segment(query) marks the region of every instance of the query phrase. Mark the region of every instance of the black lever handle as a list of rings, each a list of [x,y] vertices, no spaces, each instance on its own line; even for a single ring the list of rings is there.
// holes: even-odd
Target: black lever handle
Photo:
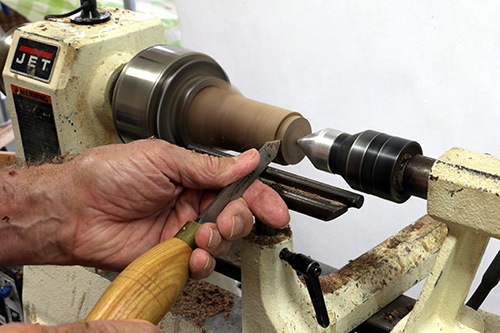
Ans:
[[[484,274],[481,282],[478,287],[469,300],[466,305],[470,307],[475,310],[478,310],[481,305],[488,295],[493,288],[497,286],[500,280],[500,251],[499,251],[487,269]]]
[[[280,258],[290,264],[292,268],[302,274],[304,277],[311,300],[316,313],[318,324],[325,328],[329,326],[330,322],[318,276],[321,274],[320,264],[304,254],[291,252],[287,248],[283,248],[279,255]]]

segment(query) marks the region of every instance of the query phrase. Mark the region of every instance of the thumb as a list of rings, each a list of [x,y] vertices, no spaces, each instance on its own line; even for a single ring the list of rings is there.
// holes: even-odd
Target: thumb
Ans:
[[[255,169],[259,162],[260,156],[256,149],[250,149],[237,156],[220,158],[203,154],[194,153],[183,149],[177,152],[181,155],[175,158],[175,170],[173,170],[174,177],[167,174],[172,180],[177,175],[176,180],[184,186],[195,189],[219,189],[245,176]]]

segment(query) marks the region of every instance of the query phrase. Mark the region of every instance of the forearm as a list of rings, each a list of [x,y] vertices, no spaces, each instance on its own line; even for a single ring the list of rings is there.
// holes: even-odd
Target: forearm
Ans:
[[[63,263],[69,259],[59,249],[58,240],[61,236],[62,227],[67,217],[67,201],[71,180],[67,170],[61,165],[48,164],[40,166],[5,169],[0,169],[0,266],[11,266],[27,264]]]

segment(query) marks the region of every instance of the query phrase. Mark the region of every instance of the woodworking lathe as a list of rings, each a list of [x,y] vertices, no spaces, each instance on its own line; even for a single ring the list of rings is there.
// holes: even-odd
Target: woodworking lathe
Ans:
[[[494,332],[498,330],[498,316],[476,311],[488,293],[498,282],[498,259],[494,260],[480,287],[466,305],[466,297],[490,237],[499,238],[500,159],[487,154],[482,154],[459,148],[453,148],[436,160],[422,155],[422,149],[418,143],[371,130],[352,135],[332,129],[325,129],[299,139],[299,144],[316,168],[340,175],[354,188],[396,202],[405,202],[412,194],[427,199],[429,215],[434,219],[446,223],[448,233],[420,296],[412,311],[396,327],[392,332]]]
[[[499,237],[500,159],[456,148],[436,160],[423,156],[419,143],[372,131],[352,135],[328,129],[313,134],[309,122],[302,114],[246,98],[233,87],[221,66],[208,55],[164,44],[161,22],[153,16],[112,8],[96,8],[95,1],[82,1],[82,6],[68,15],[48,15],[45,20],[12,29],[0,41],[0,90],[4,93],[15,134],[18,158],[27,163],[79,154],[90,147],[154,137],[201,152],[221,156],[254,147],[259,148],[271,141],[280,141],[274,162],[281,164],[280,168],[267,167],[258,178],[278,192],[291,209],[322,221],[330,221],[353,208],[361,208],[364,198],[360,195],[284,171],[287,165],[299,163],[305,156],[319,169],[340,175],[356,190],[401,203],[413,195],[428,200],[428,214],[338,270],[326,272],[325,266],[303,254],[294,252],[291,229],[271,230],[256,220],[253,234],[239,244],[238,258],[217,258],[216,273],[211,281],[237,294],[241,305],[238,330],[249,332],[369,332],[381,331],[408,332],[446,331],[495,332],[500,326],[496,316],[465,305],[465,298],[489,237]],[[86,267],[24,267],[23,307],[25,320],[45,324],[53,324],[88,319],[145,318],[171,332],[203,332],[201,328],[181,316],[168,312],[181,290],[172,291],[167,286],[151,299],[168,298],[152,316],[132,300],[122,305],[107,301],[113,297],[113,281],[124,278]],[[427,276],[426,286],[413,309],[394,329],[392,319],[383,325],[376,323],[399,296]],[[185,271],[178,283],[181,289],[187,277]],[[234,281],[241,281],[241,296]],[[183,235],[176,238],[181,240],[192,237]]]

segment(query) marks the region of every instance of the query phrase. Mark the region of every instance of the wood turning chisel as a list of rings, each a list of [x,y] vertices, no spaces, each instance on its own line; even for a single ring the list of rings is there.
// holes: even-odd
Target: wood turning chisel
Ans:
[[[175,236],[159,244],[146,252],[131,263],[122,271],[106,290],[88,315],[86,320],[113,319],[143,319],[155,324],[160,321],[175,303],[187,280],[189,273],[189,262],[192,251],[196,248],[195,235],[201,223],[208,222],[215,222],[219,214],[230,201],[238,199],[276,157],[280,144],[280,140],[265,143],[259,151],[260,161],[256,168],[246,176],[225,187],[211,203],[198,217],[195,221],[188,221]]]

